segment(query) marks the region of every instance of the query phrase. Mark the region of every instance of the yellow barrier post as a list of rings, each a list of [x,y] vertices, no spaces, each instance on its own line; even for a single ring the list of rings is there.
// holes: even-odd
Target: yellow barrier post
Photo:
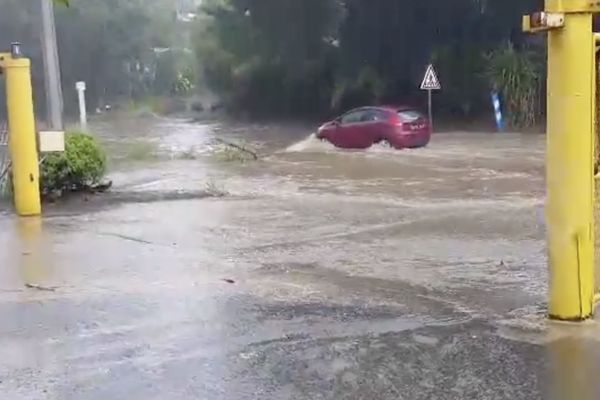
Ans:
[[[549,268],[549,316],[554,319],[569,321],[580,321],[590,318],[594,311],[594,196],[595,102],[596,85],[595,68],[595,39],[592,29],[593,13],[600,11],[600,2],[584,0],[546,0],[546,11],[524,17],[524,30],[529,31],[548,31],[547,152],[547,203],[546,207]]]
[[[13,44],[11,53],[0,53],[0,68],[6,77],[6,88],[9,134],[10,141],[9,145],[12,163],[12,176],[15,208],[19,216],[41,215],[41,204],[39,184],[39,169],[35,127],[30,65],[30,59],[21,58],[18,44]]]

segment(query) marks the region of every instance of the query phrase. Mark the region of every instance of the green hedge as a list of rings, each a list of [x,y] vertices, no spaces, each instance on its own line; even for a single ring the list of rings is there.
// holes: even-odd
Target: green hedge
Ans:
[[[82,132],[67,132],[65,140],[65,152],[47,155],[43,160],[40,169],[40,178],[41,190],[43,195],[60,192],[85,190],[100,183],[106,171],[106,155],[104,150],[94,137]]]

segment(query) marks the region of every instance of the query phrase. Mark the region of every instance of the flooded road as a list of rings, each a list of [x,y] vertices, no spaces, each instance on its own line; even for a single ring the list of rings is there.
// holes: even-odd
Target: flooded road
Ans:
[[[0,399],[569,399],[596,399],[599,385],[595,376],[600,370],[600,331],[592,321],[579,328],[545,321],[546,268],[543,208],[543,136],[533,135],[468,133],[438,133],[426,150],[396,151],[378,147],[358,152],[338,150],[309,136],[312,130],[304,126],[248,125],[237,123],[190,123],[180,120],[149,118],[95,123],[93,128],[110,150],[113,192],[48,206],[43,219],[18,220],[5,211],[0,216],[0,318]],[[259,162],[227,161],[217,138],[245,145],[260,154]]]

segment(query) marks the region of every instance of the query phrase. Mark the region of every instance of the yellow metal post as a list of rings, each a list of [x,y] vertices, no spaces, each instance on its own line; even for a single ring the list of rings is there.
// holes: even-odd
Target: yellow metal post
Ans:
[[[550,316],[565,320],[581,320],[589,318],[593,311],[594,285],[594,172],[595,86],[595,42],[592,30],[592,12],[584,13],[570,13],[565,16],[565,25],[563,29],[549,31],[548,69],[547,198],[548,244],[550,268]]]
[[[30,61],[25,58],[14,57],[9,53],[0,53],[0,66],[6,78],[8,122],[10,143],[9,144],[12,162],[12,175],[15,209],[20,216],[29,216],[41,214],[41,205],[39,183],[39,169],[33,103],[30,67]]]
[[[549,267],[549,313],[551,318],[570,321],[580,321],[591,317],[594,311],[595,282],[594,277],[594,175],[596,71],[595,62],[595,39],[592,29],[593,14],[599,10],[600,3],[587,0],[546,0],[546,13],[543,17],[536,15],[536,27],[532,18],[525,20],[525,27],[534,30],[548,30],[547,158],[547,232]],[[555,25],[543,27],[544,23],[550,25],[550,21]]]

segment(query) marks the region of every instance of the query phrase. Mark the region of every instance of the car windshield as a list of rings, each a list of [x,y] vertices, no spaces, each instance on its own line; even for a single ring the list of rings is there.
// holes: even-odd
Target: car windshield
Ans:
[[[403,121],[408,122],[413,122],[421,118],[422,116],[418,111],[412,110],[402,110],[398,111],[398,114]]]

